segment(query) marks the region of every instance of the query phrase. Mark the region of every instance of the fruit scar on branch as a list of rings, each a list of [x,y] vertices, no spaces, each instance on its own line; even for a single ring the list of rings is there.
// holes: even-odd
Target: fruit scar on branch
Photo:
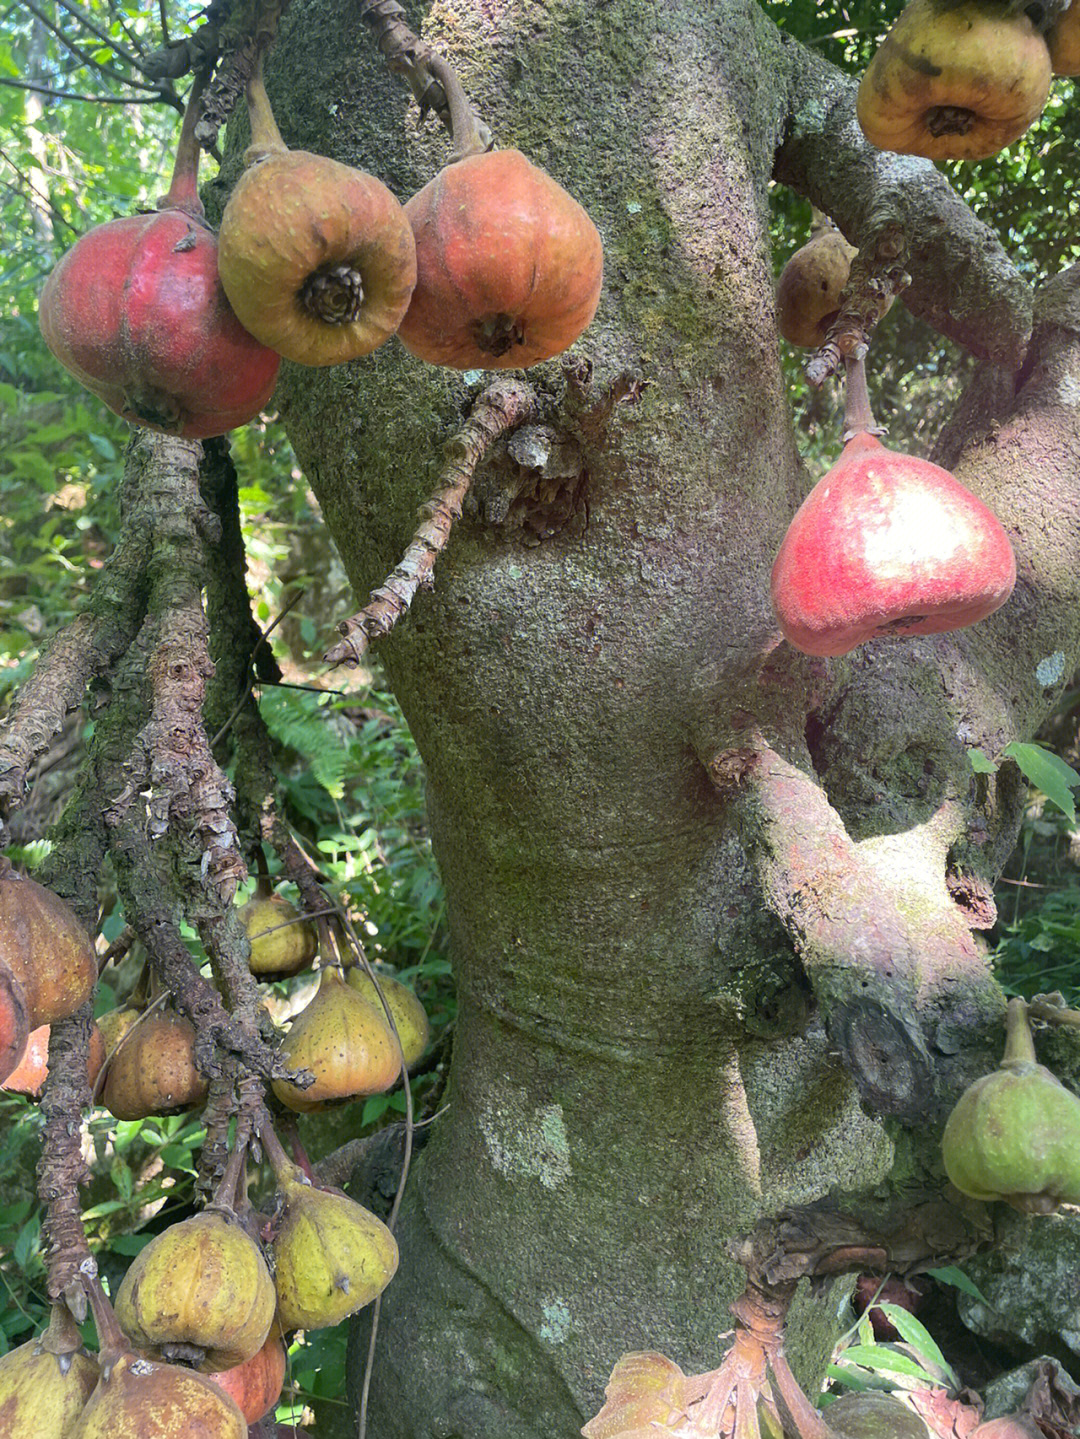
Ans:
[[[344,638],[325,653],[324,660],[329,665],[359,665],[372,640],[387,634],[411,605],[418,589],[432,587],[435,560],[447,544],[454,521],[461,516],[463,503],[480,462],[498,438],[539,414],[539,400],[531,387],[519,380],[499,379],[477,397],[465,425],[446,445],[447,454],[438,489],[420,509],[423,520],[399,564],[381,585],[372,592],[367,606],[337,625]]]

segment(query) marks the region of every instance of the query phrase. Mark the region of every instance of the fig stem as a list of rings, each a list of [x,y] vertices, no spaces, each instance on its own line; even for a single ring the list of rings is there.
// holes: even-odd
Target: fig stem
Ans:
[[[289,1157],[280,1142],[271,1122],[268,1112],[264,1108],[257,1122],[258,1133],[268,1162],[278,1183],[307,1181],[302,1171]]]
[[[1013,998],[1008,1001],[1006,1020],[1006,1045],[1002,1065],[1018,1063],[1037,1063],[1025,1000],[1019,998]]]
[[[865,433],[876,435],[884,432],[875,422],[870,403],[864,355],[857,358],[845,357],[846,380],[844,430],[843,438],[845,443],[858,434]]]
[[[98,1335],[99,1347],[99,1362],[104,1371],[109,1367],[109,1361],[129,1350],[130,1346],[121,1329],[112,1306],[102,1289],[96,1263],[91,1256],[80,1264],[80,1277],[89,1301]]]
[[[195,219],[204,219],[205,211],[198,193],[197,180],[201,149],[195,135],[201,100],[209,80],[210,70],[202,69],[195,73],[183,117],[169,190],[157,202],[158,210],[178,210]]]
[[[235,1145],[229,1157],[211,1202],[214,1206],[231,1210],[235,1208],[236,1199],[241,1170],[246,1152],[249,1136],[238,1129]]]
[[[432,54],[427,66],[440,83],[446,95],[450,113],[452,137],[454,144],[450,164],[472,156],[485,153],[490,148],[481,133],[477,117],[454,70],[442,56]]]
[[[278,129],[265,87],[263,75],[263,50],[259,49],[247,90],[247,103],[251,134],[251,141],[244,154],[245,165],[250,166],[273,153],[287,153],[288,148],[285,144]]]

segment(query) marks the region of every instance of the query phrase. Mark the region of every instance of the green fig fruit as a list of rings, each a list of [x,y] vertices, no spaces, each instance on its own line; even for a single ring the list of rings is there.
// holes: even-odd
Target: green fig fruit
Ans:
[[[318,950],[318,937],[314,924],[300,917],[300,912],[283,896],[257,889],[255,896],[240,909],[240,917],[250,943],[249,966],[252,972],[261,978],[269,979],[293,975],[310,966]]]
[[[423,1054],[430,1036],[430,1024],[424,1007],[413,991],[391,976],[380,971],[376,975],[379,987],[393,1017],[404,1056],[406,1067],[411,1067]],[[346,973],[346,983],[372,1005],[378,1013],[384,1014],[375,984],[360,966],[349,967]]]
[[[305,1090],[287,1080],[272,1080],[273,1091],[282,1103],[299,1112],[313,1112],[333,1101],[346,1100],[385,1091],[395,1083],[401,1071],[400,1054],[382,1012],[346,985],[335,966],[323,968],[317,994],[294,1021],[281,1046],[282,1060],[293,1070],[307,1069],[315,1075],[315,1084]]]
[[[98,1382],[99,1373],[97,1363],[84,1352],[80,1336],[68,1311],[62,1306],[55,1306],[49,1326],[43,1335],[22,1345],[0,1357],[0,1439],[66,1439]]]
[[[167,1360],[182,1358],[204,1372],[224,1370],[247,1362],[262,1348],[269,1334],[276,1305],[274,1282],[262,1253],[233,1210],[212,1205],[191,1218],[172,1225],[157,1236],[136,1256],[120,1285],[115,1301],[116,1315],[125,1334],[138,1347],[160,1349]]]
[[[279,1317],[283,1330],[329,1328],[374,1300],[390,1282],[398,1265],[398,1247],[391,1232],[376,1216],[343,1194],[313,1187],[296,1165],[275,1165],[283,1213],[272,1243]]]
[[[1016,998],[1009,1003],[1007,1045],[999,1069],[978,1080],[965,1091],[947,1120],[941,1144],[946,1173],[955,1187],[972,1198],[986,1201],[1003,1200],[1023,1212],[1050,1213],[1062,1203],[1080,1204],[1080,1100],[1036,1060],[1024,1002]]]

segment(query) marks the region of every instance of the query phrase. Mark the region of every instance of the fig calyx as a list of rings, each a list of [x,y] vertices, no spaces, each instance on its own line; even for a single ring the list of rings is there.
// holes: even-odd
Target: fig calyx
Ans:
[[[942,1139],[942,1153],[947,1177],[960,1192],[983,1201],[1002,1200],[1024,1213],[1052,1213],[1061,1203],[1080,1204],[1080,1098],[1060,1083],[1051,1071],[1037,1062],[1024,1002],[1013,998],[1008,1005],[1006,1050],[998,1069],[976,1081],[962,1094],[946,1123]]]

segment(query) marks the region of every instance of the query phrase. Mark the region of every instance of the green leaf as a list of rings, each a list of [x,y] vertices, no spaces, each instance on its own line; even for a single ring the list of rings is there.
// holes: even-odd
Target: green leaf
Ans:
[[[926,1271],[930,1277],[941,1283],[955,1288],[981,1303],[991,1310],[993,1307],[982,1292],[962,1270],[955,1266],[946,1266]]]
[[[884,1301],[878,1307],[891,1320],[903,1339],[918,1355],[940,1369],[954,1388],[959,1390],[961,1386],[957,1377],[935,1341],[922,1323],[908,1310],[902,1306]]]
[[[989,759],[981,749],[974,747],[967,751],[972,770],[976,773],[985,774],[996,773],[997,765]]]
[[[1012,742],[1004,748],[1003,755],[1013,759],[1031,784],[1040,790],[1072,820],[1076,818],[1075,802],[1071,790],[1080,784],[1080,774],[1055,754],[1035,744]]]
[[[930,1378],[925,1368],[910,1358],[885,1345],[874,1345],[855,1344],[844,1350],[840,1357],[844,1363],[857,1364],[874,1372],[894,1373],[925,1381]]]

